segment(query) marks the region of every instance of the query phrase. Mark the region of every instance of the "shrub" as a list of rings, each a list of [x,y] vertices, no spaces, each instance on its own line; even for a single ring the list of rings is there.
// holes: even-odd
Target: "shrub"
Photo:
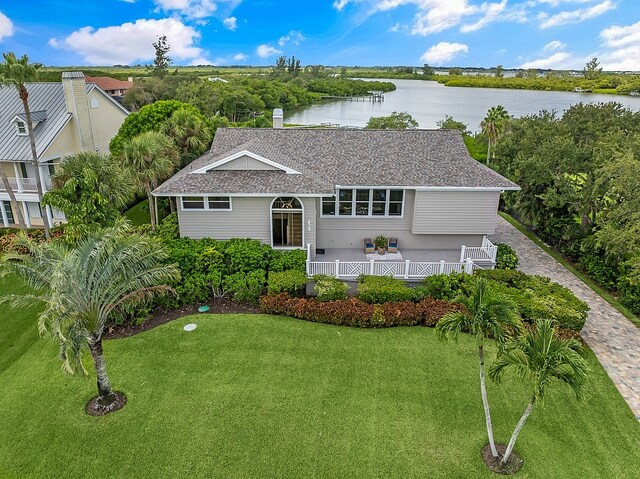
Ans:
[[[624,275],[618,282],[618,289],[620,293],[620,302],[636,314],[640,314],[640,285],[629,277]]]
[[[317,275],[312,278],[315,282],[314,291],[318,300],[322,302],[346,299],[349,288],[348,284],[341,281],[334,277],[323,275]]]
[[[308,280],[307,275],[305,272],[293,270],[289,270],[285,271],[275,272],[270,271],[267,283],[267,288],[268,294],[276,294],[281,292],[296,293],[304,288]]]
[[[496,269],[503,270],[515,270],[519,263],[517,255],[515,251],[512,247],[507,244],[503,243],[498,243],[497,246],[496,265]]]
[[[470,276],[459,273],[452,273],[451,275],[443,274],[426,277],[424,281],[424,290],[431,298],[442,300],[452,300],[461,295],[470,293],[470,289],[468,284],[471,280]]]
[[[248,273],[238,272],[222,278],[222,287],[225,293],[229,293],[233,301],[246,302],[257,304],[265,283],[265,270],[256,270]]]
[[[358,280],[359,283],[357,287],[359,298],[363,301],[373,304],[379,304],[398,301],[411,301],[414,295],[413,290],[406,285],[402,280],[388,276],[381,276],[363,275]]]
[[[268,264],[271,248],[258,240],[237,238],[225,241],[222,247],[226,260],[229,273],[247,273],[259,270],[266,270]]]
[[[297,249],[295,250],[290,250],[284,251],[276,250],[272,250],[269,262],[269,272],[278,272],[292,270],[304,272],[306,271],[306,251]]]
[[[178,218],[176,213],[172,213],[165,217],[162,221],[158,226],[156,232],[157,236],[164,240],[169,240],[176,239],[180,237],[179,230]]]
[[[588,243],[585,245],[584,241],[579,254],[578,266],[597,282],[606,288],[613,289],[617,287],[618,280],[623,274],[619,264],[606,260],[605,252]]]

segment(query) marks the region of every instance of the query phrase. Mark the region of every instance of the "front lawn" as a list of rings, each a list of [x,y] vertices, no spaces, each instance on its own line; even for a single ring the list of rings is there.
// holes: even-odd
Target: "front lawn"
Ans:
[[[264,315],[201,315],[180,319],[134,337],[105,342],[107,364],[115,390],[125,390],[129,401],[124,409],[100,419],[84,414],[84,405],[95,393],[95,379],[69,378],[61,373],[55,345],[45,339],[30,340],[35,330],[31,321],[13,319],[4,307],[0,315],[0,339],[10,330],[24,329],[27,339],[14,333],[0,344],[22,349],[22,355],[5,362],[6,351],[1,349],[0,376],[0,477],[35,478],[293,477],[400,477],[461,478],[492,477],[481,460],[480,449],[485,443],[484,419],[478,390],[477,363],[472,340],[464,336],[459,343],[440,344],[431,328],[415,327],[368,330],[334,326]],[[566,478],[637,477],[640,460],[640,426],[592,354],[588,357],[593,368],[592,395],[579,404],[564,390],[554,390],[543,408],[535,408],[515,447],[527,462],[517,478]],[[497,441],[506,442],[530,395],[521,385],[489,386]],[[199,326],[192,332],[183,331],[182,326],[193,321]]]

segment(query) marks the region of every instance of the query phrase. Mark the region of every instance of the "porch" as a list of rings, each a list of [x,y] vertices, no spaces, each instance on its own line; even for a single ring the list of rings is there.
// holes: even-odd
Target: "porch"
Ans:
[[[353,279],[362,274],[383,276],[388,275],[407,280],[419,280],[431,275],[444,274],[450,274],[454,272],[471,274],[474,269],[494,269],[497,247],[485,237],[480,247],[470,247],[462,246],[460,250],[452,249],[400,249],[397,257],[392,258],[386,255],[371,254],[367,255],[362,249],[325,249],[323,254],[317,254],[312,260],[311,247],[307,244],[307,272],[309,276],[320,274],[328,275],[343,279]]]

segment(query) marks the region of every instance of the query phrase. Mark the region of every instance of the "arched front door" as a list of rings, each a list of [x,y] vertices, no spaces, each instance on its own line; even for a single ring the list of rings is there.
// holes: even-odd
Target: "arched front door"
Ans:
[[[303,246],[303,207],[301,202],[295,197],[278,197],[272,202],[271,209],[272,239],[272,243],[273,247],[294,248]]]

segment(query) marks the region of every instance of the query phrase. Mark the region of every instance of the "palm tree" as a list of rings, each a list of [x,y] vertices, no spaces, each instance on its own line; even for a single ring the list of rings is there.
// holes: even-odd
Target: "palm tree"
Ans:
[[[27,55],[23,55],[19,60],[13,52],[3,53],[4,63],[0,64],[0,85],[6,85],[13,86],[18,90],[19,96],[22,102],[26,120],[31,151],[32,161],[34,167],[36,184],[39,201],[39,207],[45,230],[45,235],[47,239],[51,238],[50,228],[48,218],[45,209],[42,204],[43,192],[34,136],[32,119],[28,101],[28,91],[25,83],[33,82],[38,79],[39,72],[44,65],[37,63],[30,63]]]
[[[192,111],[183,108],[174,111],[171,117],[165,123],[164,130],[167,135],[173,138],[180,153],[182,164],[185,165],[206,151],[211,144],[213,136],[210,129],[205,122]]]
[[[148,197],[152,230],[154,231],[158,223],[157,216],[157,202],[151,192],[158,186],[158,182],[167,178],[174,172],[178,164],[178,153],[172,141],[164,134],[154,131],[148,131],[140,134],[125,142],[121,153],[125,168],[130,172],[139,187],[143,188]]]
[[[499,105],[492,107],[488,110],[487,115],[481,123],[482,132],[488,137],[488,143],[487,162],[488,164],[492,151],[492,146],[494,147],[493,154],[493,158],[495,158],[495,148],[498,139],[505,129],[510,116],[503,106]]]
[[[44,304],[44,310],[39,314],[38,323],[40,332],[49,334],[59,343],[63,369],[70,374],[78,373],[87,374],[82,362],[82,353],[87,347],[91,354],[97,379],[98,395],[96,405],[106,413],[116,407],[117,396],[112,390],[103,354],[102,335],[105,327],[114,312],[160,292],[170,290],[164,283],[174,279],[179,275],[177,265],[165,265],[168,256],[163,246],[152,238],[136,233],[128,223],[120,222],[116,226],[106,229],[80,240],[74,249],[59,241],[37,243],[20,234],[19,245],[27,250],[25,254],[7,254],[3,259],[3,266],[18,274],[33,291],[32,295],[3,297],[2,302],[10,302],[17,306],[33,305],[35,298]]]
[[[6,173],[0,164],[0,178],[2,182],[4,188],[7,192],[9,196],[12,209],[16,216],[19,225],[22,230],[26,230],[26,226],[22,212],[20,208],[16,199],[15,194],[10,184]]]
[[[474,336],[478,349],[480,368],[480,385],[490,448],[493,457],[497,458],[498,454],[495,446],[489,404],[486,389],[484,347],[486,338],[493,338],[501,347],[512,333],[520,331],[522,326],[515,309],[515,305],[507,298],[493,290],[485,278],[478,278],[475,283],[474,290],[470,296],[458,298],[458,302],[464,306],[464,310],[448,313],[437,323],[436,330],[441,339],[457,339],[460,332],[468,332]]]
[[[490,370],[490,377],[499,382],[506,371],[513,370],[519,378],[531,380],[533,387],[532,397],[517,425],[511,437],[501,463],[506,464],[510,456],[519,433],[532,410],[535,403],[542,400],[549,385],[556,380],[569,386],[573,391],[577,399],[580,399],[585,388],[589,370],[586,360],[580,354],[582,347],[576,340],[563,340],[557,337],[551,320],[542,320],[537,323],[534,330],[528,332],[510,342]]]

